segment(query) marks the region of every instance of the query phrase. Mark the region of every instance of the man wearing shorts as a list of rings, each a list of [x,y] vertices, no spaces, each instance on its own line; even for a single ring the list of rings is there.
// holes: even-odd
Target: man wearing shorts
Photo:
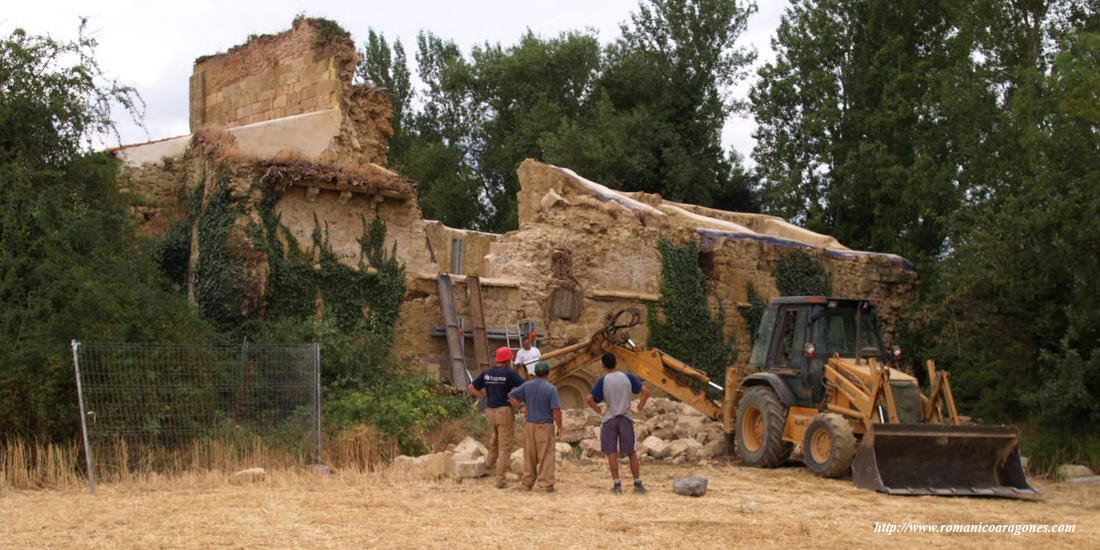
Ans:
[[[616,494],[622,494],[618,460],[620,454],[628,455],[634,482],[634,493],[643,494],[647,492],[640,477],[640,466],[637,455],[633,414],[644,408],[649,395],[649,390],[635,374],[616,370],[617,360],[613,353],[607,353],[601,358],[606,374],[598,380],[587,400],[590,407],[602,415],[601,437],[601,451],[608,455],[609,467],[614,484],[610,492]],[[641,394],[637,409],[632,409],[630,405],[632,394]],[[597,403],[607,402],[607,410],[603,411]]]

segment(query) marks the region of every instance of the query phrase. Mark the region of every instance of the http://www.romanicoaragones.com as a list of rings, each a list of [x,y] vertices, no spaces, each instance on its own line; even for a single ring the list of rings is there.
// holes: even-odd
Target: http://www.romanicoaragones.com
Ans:
[[[874,532],[889,535],[905,533],[999,533],[1017,536],[1026,533],[1074,533],[1077,525],[1037,524],[997,524],[993,523],[957,524],[920,524],[906,521],[901,523],[885,523],[875,522]]]

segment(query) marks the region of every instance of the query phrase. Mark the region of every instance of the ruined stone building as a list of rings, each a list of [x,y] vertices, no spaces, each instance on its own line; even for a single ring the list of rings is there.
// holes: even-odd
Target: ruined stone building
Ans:
[[[431,332],[443,323],[437,275],[454,272],[457,312],[469,318],[463,275],[480,276],[487,327],[514,330],[521,321],[538,323],[543,353],[584,338],[601,328],[607,313],[629,306],[643,308],[658,301],[661,264],[657,244],[661,235],[677,243],[695,239],[702,243],[701,261],[725,309],[743,361],[751,339],[736,308],[746,303],[749,282],[764,296],[778,296],[774,274],[776,261],[795,250],[811,251],[833,277],[835,295],[877,298],[889,333],[902,305],[916,298],[918,278],[910,263],[898,256],[850,250],[829,236],[817,234],[770,216],[729,212],[668,201],[655,194],[616,192],[567,169],[528,159],[519,166],[519,229],[501,235],[450,228],[421,216],[415,183],[386,168],[386,145],[392,134],[390,104],[386,91],[352,83],[357,57],[353,41],[315,20],[299,18],[291,29],[278,35],[258,37],[227,52],[197,59],[190,81],[190,135],[118,148],[114,152],[127,165],[122,184],[141,198],[135,208],[143,232],[155,236],[185,214],[189,196],[209,197],[217,181],[224,180],[243,206],[234,241],[243,252],[252,281],[246,295],[262,298],[268,259],[244,231],[247,220],[256,220],[265,185],[284,190],[274,207],[286,229],[300,243],[309,243],[318,223],[327,228],[329,246],[346,265],[359,266],[365,220],[379,218],[386,223],[388,244],[406,266],[407,292],[398,325],[399,348],[414,356],[427,374],[448,379],[446,339]],[[578,406],[600,372],[583,372],[562,384],[565,404]],[[639,326],[634,340],[644,344],[647,330]],[[192,244],[191,262],[203,252]]]

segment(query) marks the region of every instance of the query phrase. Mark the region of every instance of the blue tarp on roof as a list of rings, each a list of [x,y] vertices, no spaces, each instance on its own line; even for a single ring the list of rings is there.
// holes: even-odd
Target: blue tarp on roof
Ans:
[[[704,239],[704,244],[708,240],[722,239],[737,240],[751,240],[779,246],[786,246],[811,249],[818,248],[803,242],[784,238],[751,233],[722,231],[706,229],[697,229]],[[864,256],[879,256],[887,258],[891,263],[904,269],[916,271],[915,267],[909,260],[897,255],[884,253],[857,251],[846,251],[831,249],[823,249],[826,254],[846,259],[854,259]]]

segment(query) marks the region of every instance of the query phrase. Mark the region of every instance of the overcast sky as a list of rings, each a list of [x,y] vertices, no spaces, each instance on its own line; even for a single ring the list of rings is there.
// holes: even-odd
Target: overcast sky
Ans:
[[[610,42],[619,35],[619,23],[628,20],[639,0],[391,0],[387,1],[287,0],[177,0],[172,2],[121,0],[80,1],[52,0],[6,0],[0,14],[0,31],[5,37],[18,26],[33,34],[48,34],[60,40],[75,37],[81,15],[89,17],[89,30],[99,42],[98,58],[107,74],[137,88],[146,103],[145,122],[147,133],[126,120],[118,120],[122,143],[135,143],[188,133],[188,80],[196,57],[219,52],[245,41],[250,34],[271,34],[287,29],[297,13],[333,19],[349,30],[360,49],[370,28],[383,32],[389,40],[401,39],[413,64],[416,34],[423,29],[457,42],[467,54],[472,45],[487,42],[513,45],[527,28],[546,38],[569,30],[596,29],[602,43]],[[788,2],[761,0],[758,13],[750,19],[748,32],[742,37],[742,44],[756,48],[760,56],[758,63],[771,59],[770,39]],[[727,146],[735,146],[748,161],[754,125],[750,119],[730,118],[722,138]],[[747,98],[748,82],[733,93]]]

